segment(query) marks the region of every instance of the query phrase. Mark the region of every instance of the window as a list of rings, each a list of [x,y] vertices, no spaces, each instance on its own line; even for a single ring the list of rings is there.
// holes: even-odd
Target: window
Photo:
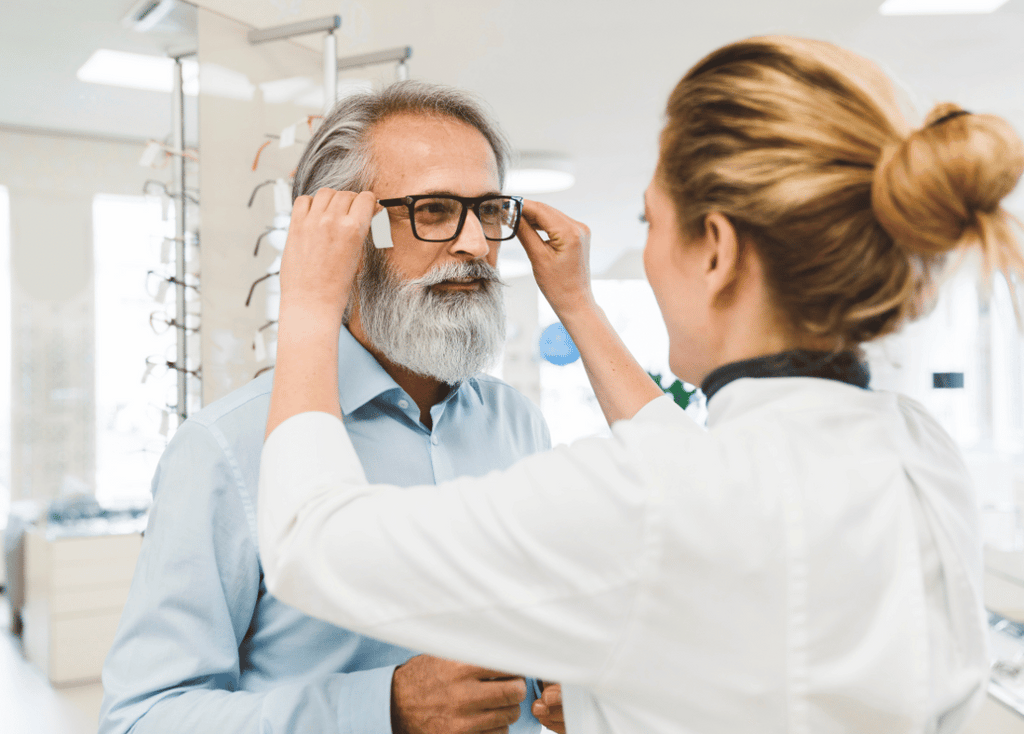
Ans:
[[[639,363],[648,372],[662,375],[662,385],[668,386],[676,379],[670,372],[668,364],[668,335],[659,309],[649,284],[642,280],[594,280],[592,284],[594,295],[610,322]],[[553,444],[565,444],[590,435],[611,435],[580,359],[562,367],[542,360],[540,364],[541,408],[550,428]],[[538,313],[540,330],[558,321],[543,295],[539,295]],[[687,410],[698,420],[703,421],[703,401],[692,401]]]
[[[174,315],[174,287],[161,286],[161,277],[146,274],[174,256],[166,237],[173,237],[173,211],[164,212],[160,197],[96,195],[93,205],[95,287],[96,467],[96,499],[103,505],[139,504],[148,501],[152,476],[174,421],[173,406],[176,401],[174,372],[163,365],[175,359],[173,327],[157,334]],[[157,365],[151,369],[147,365],[147,358]],[[163,268],[172,273],[170,264]]]
[[[0,469],[0,527],[5,527],[10,505],[11,469],[11,333],[12,329],[10,275],[10,214],[8,189],[0,185],[0,407]]]

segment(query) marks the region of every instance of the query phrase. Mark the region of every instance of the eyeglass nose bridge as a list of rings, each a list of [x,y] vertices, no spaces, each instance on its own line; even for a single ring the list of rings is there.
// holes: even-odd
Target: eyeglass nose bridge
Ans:
[[[454,243],[460,238],[468,215],[468,210],[472,209],[475,216],[480,224],[481,232],[486,242],[501,241],[488,238],[481,219],[479,209],[482,204],[490,199],[478,199],[469,204],[463,200],[459,200],[461,207],[460,217],[454,234],[452,238],[446,242]]]

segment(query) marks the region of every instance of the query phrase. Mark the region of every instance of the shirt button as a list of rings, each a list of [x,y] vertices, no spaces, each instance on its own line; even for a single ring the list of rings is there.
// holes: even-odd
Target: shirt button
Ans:
[[[400,399],[398,402],[398,406],[403,409],[407,409],[409,407],[409,403],[408,401],[404,399]]]
[[[431,438],[431,443],[436,446],[439,442],[439,439],[437,435],[432,435]]]

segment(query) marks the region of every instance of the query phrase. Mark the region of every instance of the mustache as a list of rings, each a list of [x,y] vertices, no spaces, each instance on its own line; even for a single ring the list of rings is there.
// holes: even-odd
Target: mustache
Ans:
[[[449,280],[460,279],[473,279],[480,280],[500,286],[507,285],[501,278],[498,270],[482,259],[466,262],[449,262],[438,266],[419,278],[408,281],[406,285],[427,288]]]

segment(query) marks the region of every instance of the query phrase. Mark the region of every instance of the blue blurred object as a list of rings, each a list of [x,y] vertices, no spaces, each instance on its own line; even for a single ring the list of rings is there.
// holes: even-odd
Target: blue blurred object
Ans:
[[[579,352],[571,337],[561,323],[556,323],[545,328],[541,335],[539,345],[541,356],[550,363],[561,366],[572,363],[580,358]]]

